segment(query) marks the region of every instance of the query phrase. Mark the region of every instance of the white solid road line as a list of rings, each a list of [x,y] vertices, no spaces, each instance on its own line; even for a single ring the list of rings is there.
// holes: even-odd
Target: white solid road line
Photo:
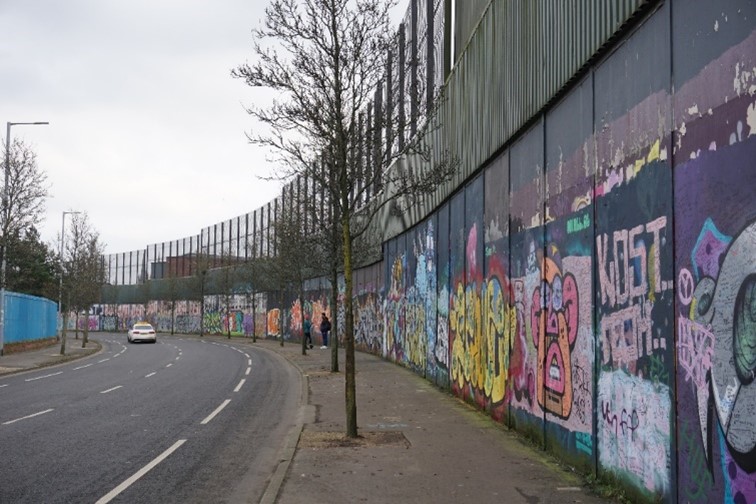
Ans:
[[[123,387],[119,385],[106,390],[99,392],[102,394],[108,393],[112,391],[116,390],[120,388],[122,388]]]
[[[62,371],[59,372],[50,374],[42,376],[27,379],[24,381],[28,382],[37,380],[47,378],[54,376],[59,375],[63,373]]]
[[[233,392],[239,392],[239,391],[245,383],[246,379],[241,379],[241,380],[237,386],[234,390]]]
[[[214,411],[200,423],[204,425],[208,423],[223,409],[230,403],[230,399],[227,399]]]
[[[156,466],[186,442],[186,439],[181,439],[141,469],[110,492],[98,500],[95,504],[105,504],[109,502],[125,490],[135,482]]]
[[[44,414],[48,413],[54,410],[55,409],[49,409],[29,415],[23,417],[8,421],[2,423],[2,425],[7,425],[23,420],[35,417]]]

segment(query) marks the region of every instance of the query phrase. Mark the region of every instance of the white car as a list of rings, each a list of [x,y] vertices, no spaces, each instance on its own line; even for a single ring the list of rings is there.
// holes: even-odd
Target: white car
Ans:
[[[129,343],[140,341],[156,343],[156,332],[151,324],[144,322],[140,322],[134,324],[128,332],[127,338]]]

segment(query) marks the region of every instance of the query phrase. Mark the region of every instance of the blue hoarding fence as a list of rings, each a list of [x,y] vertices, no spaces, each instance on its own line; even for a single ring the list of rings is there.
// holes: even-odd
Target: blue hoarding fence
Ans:
[[[4,326],[4,344],[43,339],[56,336],[57,322],[57,304],[50,300],[35,296],[5,291],[4,308],[5,315]]]

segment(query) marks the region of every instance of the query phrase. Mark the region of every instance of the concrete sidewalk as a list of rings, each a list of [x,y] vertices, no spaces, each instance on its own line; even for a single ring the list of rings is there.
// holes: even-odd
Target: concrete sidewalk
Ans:
[[[66,355],[60,355],[61,342],[58,341],[38,349],[13,353],[6,353],[0,357],[0,376],[39,368],[52,366],[96,354],[101,350],[101,344],[91,337],[97,334],[90,333],[87,348],[82,348],[82,336],[77,339],[72,334],[66,337]]]
[[[257,345],[283,355],[300,369],[307,380],[307,402],[311,409],[305,420],[294,455],[275,499],[268,492],[266,500],[282,504],[341,503],[367,502],[372,503],[412,502],[417,503],[481,503],[494,502],[517,503],[595,503],[608,501],[591,494],[578,476],[558,466],[549,455],[531,446],[519,436],[426,381],[408,370],[368,354],[356,352],[357,415],[360,438],[356,440],[345,439],[345,410],[344,351],[339,349],[339,373],[330,373],[330,350],[311,349],[303,357],[300,344],[288,343],[282,348],[276,341],[258,340]]]
[[[300,344],[263,340],[206,336],[203,339],[240,346],[254,346],[280,354],[299,369],[305,378],[300,426],[292,432],[279,458],[280,463],[261,502],[282,504],[345,503],[365,502],[378,503],[412,502],[417,503],[589,503],[610,502],[590,493],[579,476],[560,466],[547,454],[529,444],[519,436],[404,368],[368,354],[356,352],[357,415],[360,438],[353,440],[345,438],[344,350],[339,350],[339,373],[330,373],[330,350],[311,349],[303,357]],[[66,356],[59,356],[60,344],[33,351],[0,356],[0,375],[48,366],[97,353],[101,347],[94,334],[88,349],[81,349],[81,339],[68,338]],[[160,335],[158,341],[173,338]]]

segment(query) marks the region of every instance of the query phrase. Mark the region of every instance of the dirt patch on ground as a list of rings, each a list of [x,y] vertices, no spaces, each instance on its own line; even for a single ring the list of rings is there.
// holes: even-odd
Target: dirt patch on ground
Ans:
[[[49,338],[10,343],[5,343],[3,350],[4,354],[11,354],[36,350],[43,348],[52,346],[56,344],[58,340],[55,337]]]
[[[311,377],[318,377],[339,376],[339,375],[327,370],[323,370],[321,371],[311,371],[307,372],[307,375]]]
[[[299,444],[300,448],[322,449],[329,448],[353,448],[387,446],[401,446],[407,448],[412,446],[401,431],[364,431],[356,438],[348,438],[343,432],[323,431],[312,431],[306,430],[301,433]]]

